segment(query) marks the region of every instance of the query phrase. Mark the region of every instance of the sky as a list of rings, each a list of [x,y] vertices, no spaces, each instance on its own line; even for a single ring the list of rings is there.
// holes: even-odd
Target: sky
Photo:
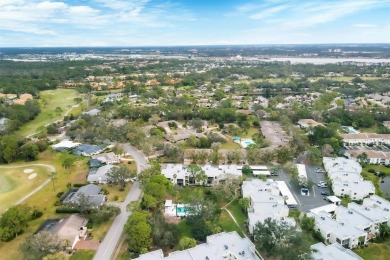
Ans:
[[[50,47],[73,46],[156,46],[262,44],[299,44],[332,43],[390,43],[390,0],[239,0],[75,0],[0,0],[0,47]]]

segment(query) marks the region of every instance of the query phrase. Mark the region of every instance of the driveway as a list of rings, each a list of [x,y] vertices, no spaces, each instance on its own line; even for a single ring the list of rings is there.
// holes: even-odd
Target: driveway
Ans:
[[[140,151],[136,148],[132,146],[129,144],[120,144],[120,146],[125,152],[126,153],[134,158],[135,163],[136,161],[137,169],[137,174],[139,174],[142,170],[147,168],[148,166],[148,158]]]
[[[104,239],[100,245],[93,259],[98,260],[103,260],[101,259],[109,260],[112,256],[117,245],[123,232],[123,228],[131,213],[127,211],[126,207],[131,201],[136,201],[140,198],[141,194],[140,183],[138,182],[134,182],[129,192],[126,197],[124,202],[120,204],[121,213],[116,217]]]

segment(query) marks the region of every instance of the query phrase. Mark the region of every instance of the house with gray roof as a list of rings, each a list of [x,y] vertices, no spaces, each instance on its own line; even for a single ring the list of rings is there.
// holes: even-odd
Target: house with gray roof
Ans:
[[[107,173],[113,168],[118,166],[109,165],[105,165],[101,167],[100,167],[97,169],[90,169],[90,170],[87,177],[87,181],[90,183],[97,183],[106,184],[107,182]]]
[[[103,205],[106,199],[105,195],[101,194],[101,187],[98,186],[93,184],[89,184],[81,187],[74,195],[69,198],[67,198],[63,201],[69,203],[78,204],[79,197],[83,195],[88,198],[92,205],[98,207]]]
[[[86,115],[94,116],[98,115],[101,111],[98,109],[92,109],[86,112],[83,112],[83,114],[88,114]]]
[[[86,144],[82,144],[72,150],[72,153],[78,155],[86,156],[90,156],[98,154],[102,152],[105,148],[105,146],[103,145],[94,145]]]

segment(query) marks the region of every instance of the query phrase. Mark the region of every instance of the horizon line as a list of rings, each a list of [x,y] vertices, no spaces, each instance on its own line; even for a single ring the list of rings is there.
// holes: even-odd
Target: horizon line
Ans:
[[[375,43],[277,43],[255,44],[257,43],[251,44],[197,44],[189,45],[191,44],[175,45],[116,45],[98,46],[100,45],[94,46],[82,46],[84,45],[76,46],[71,45],[69,46],[66,45],[62,46],[0,46],[0,48],[128,48],[161,47],[211,47],[216,46],[214,47],[233,46],[290,46],[325,45],[340,45],[338,46],[347,45],[390,45],[390,42],[383,43],[379,42]]]

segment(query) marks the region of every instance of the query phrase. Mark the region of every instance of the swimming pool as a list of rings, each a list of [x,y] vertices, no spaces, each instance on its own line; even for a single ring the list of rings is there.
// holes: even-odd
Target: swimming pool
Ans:
[[[177,213],[186,213],[186,211],[185,207],[177,207]]]

